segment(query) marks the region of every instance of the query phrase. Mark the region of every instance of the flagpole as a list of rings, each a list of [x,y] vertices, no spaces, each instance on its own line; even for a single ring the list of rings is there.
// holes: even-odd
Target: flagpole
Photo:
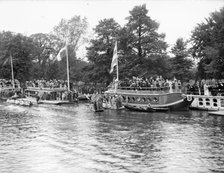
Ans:
[[[117,76],[117,81],[119,81],[119,77],[118,64],[118,57],[117,60],[117,64],[116,68]]]
[[[13,89],[15,89],[14,75],[13,68],[13,64],[12,55],[10,54],[11,68],[12,81]]]
[[[70,91],[70,87],[69,74],[69,65],[68,54],[68,50],[67,39],[66,41],[66,53],[67,67],[67,79],[68,91]]]

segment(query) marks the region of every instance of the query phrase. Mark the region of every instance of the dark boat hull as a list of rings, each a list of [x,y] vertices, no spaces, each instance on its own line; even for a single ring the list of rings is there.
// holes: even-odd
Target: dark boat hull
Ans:
[[[156,110],[150,107],[144,106],[129,105],[128,104],[123,106],[125,107],[125,108],[133,111],[144,112],[155,112]]]
[[[158,108],[169,108],[169,110],[174,111],[182,111],[189,110],[189,107],[193,101],[193,97],[192,100],[189,101],[187,98],[184,98],[184,99],[174,102],[170,104],[160,105],[154,105],[151,107]]]
[[[127,105],[123,106],[127,109],[135,111],[144,112],[165,112],[170,110],[169,108],[165,107],[161,108],[163,107],[159,108],[160,107],[155,108],[146,106],[132,105],[125,104]]]
[[[90,104],[90,109],[95,112],[103,112],[105,110],[101,107],[97,107],[97,105],[93,103]]]
[[[89,101],[89,98],[88,97],[84,95],[80,95],[79,97],[78,95],[78,100],[81,101]]]
[[[102,109],[98,109],[100,110],[92,110],[95,112],[103,112],[105,110]]]

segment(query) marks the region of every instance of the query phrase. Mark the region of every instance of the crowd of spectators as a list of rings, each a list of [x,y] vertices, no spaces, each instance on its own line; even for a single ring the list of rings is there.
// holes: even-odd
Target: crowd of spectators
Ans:
[[[219,95],[221,92],[224,93],[224,79],[220,80],[211,79],[198,81],[190,80],[189,82],[185,83],[182,84],[180,80],[178,80],[175,78],[171,80],[165,79],[161,76],[152,77],[148,78],[142,77],[137,77],[133,76],[133,77],[129,79],[128,78],[119,81],[118,86],[120,88],[127,89],[144,90],[156,88],[165,89],[178,89],[185,88],[185,89],[184,93],[191,94],[199,94],[204,95],[205,93],[206,87],[208,90],[210,95]],[[67,89],[68,85],[66,80],[56,80],[58,79],[48,80],[42,79],[40,80],[26,81],[25,85],[28,87],[49,88],[60,88]],[[97,88],[93,86],[84,85],[76,87],[76,88],[80,93],[93,93],[96,89]],[[8,79],[0,79],[0,88],[2,88],[13,87],[13,83],[12,80]],[[16,78],[15,81],[15,87],[18,88],[20,87],[20,83]],[[112,88],[114,87],[114,82],[116,81],[113,81],[110,85],[109,87]],[[70,84],[70,88],[72,89],[71,85],[72,86],[75,86],[75,84]],[[103,90],[102,87],[101,90]]]
[[[176,79],[175,77],[171,80],[165,79],[161,76],[146,78],[142,77],[142,78],[133,76],[131,79],[127,79],[119,81],[118,86],[118,88],[125,89],[143,90],[154,89],[166,90],[171,89],[174,91],[179,90],[181,89],[183,93],[187,94],[212,95],[214,96],[219,95],[224,95],[224,79],[219,80],[211,79],[204,80],[204,79],[199,81],[191,80],[188,82],[181,83],[181,81]],[[110,84],[109,88],[113,88],[115,83],[115,81],[114,81]]]
[[[224,91],[224,79],[217,80],[213,79],[209,79],[205,80],[203,78],[203,80],[195,82],[194,80],[190,80],[187,85],[187,94],[205,95],[211,95],[215,96],[219,95],[223,95]],[[205,92],[207,91],[208,93]]]
[[[55,80],[57,79],[49,80],[50,81],[42,79],[40,80],[26,81],[26,87],[31,87],[46,88],[67,88],[68,84],[67,86],[67,81],[65,80]]]
[[[119,83],[119,87],[122,88],[126,88],[137,89],[141,90],[142,89],[157,88],[166,89],[170,88],[170,87],[174,89],[175,88],[181,88],[181,81],[175,78],[172,80],[165,79],[161,76],[146,78],[142,77],[142,78],[133,76],[131,79],[129,79],[121,80]]]
[[[49,88],[51,89],[56,88],[67,89],[68,85],[67,80],[55,80],[57,79],[49,80],[45,80],[44,79],[40,80],[26,81],[26,87],[30,87],[45,88]],[[82,82],[80,82],[74,83],[70,82],[70,89],[74,91],[76,91],[83,94],[90,94],[95,93],[93,92],[97,90],[100,94],[103,90],[104,92],[104,88],[107,88],[100,85],[98,86],[91,84],[86,84]]]

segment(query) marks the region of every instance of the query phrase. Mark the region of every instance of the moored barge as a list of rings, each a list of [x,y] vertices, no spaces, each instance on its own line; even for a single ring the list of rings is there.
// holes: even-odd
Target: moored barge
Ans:
[[[213,89],[211,93],[208,89],[208,87],[204,87],[201,91],[197,90],[195,92],[191,93],[188,94],[188,97],[193,97],[194,99],[190,107],[191,109],[204,110],[211,110],[213,111],[224,110],[224,90],[222,89]]]
[[[105,93],[108,97],[115,96],[121,98],[122,104],[123,105],[144,106],[150,105],[153,108],[166,108],[172,111],[183,110],[188,110],[190,106],[194,99],[193,97],[189,96],[186,95],[181,92],[181,87],[179,86],[178,88],[162,87],[158,87],[154,88],[150,87],[144,87],[136,89],[137,88],[126,87],[111,88],[107,91]]]

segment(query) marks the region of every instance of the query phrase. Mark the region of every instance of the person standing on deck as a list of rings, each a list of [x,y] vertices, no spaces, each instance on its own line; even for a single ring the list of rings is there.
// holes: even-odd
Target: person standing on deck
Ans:
[[[209,93],[208,86],[205,82],[204,87],[204,95],[209,96]]]
[[[172,83],[169,79],[168,83],[169,85],[169,89],[170,93],[173,93]]]

